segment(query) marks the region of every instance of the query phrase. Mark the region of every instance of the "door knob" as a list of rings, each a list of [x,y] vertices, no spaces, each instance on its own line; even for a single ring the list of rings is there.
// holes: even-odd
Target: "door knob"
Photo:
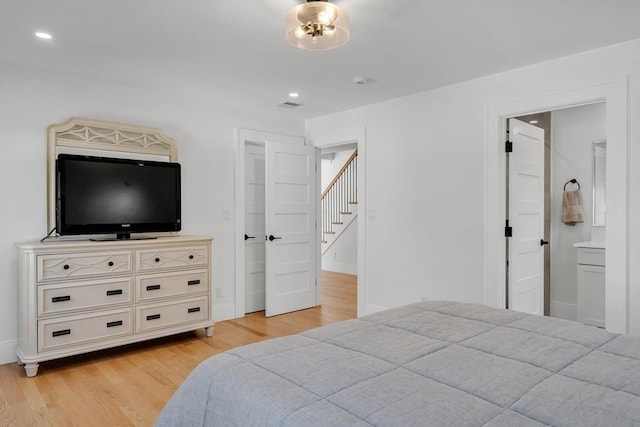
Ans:
[[[548,243],[550,242],[543,240],[545,239],[541,239],[540,241],[540,245],[542,246],[550,244]]]
[[[254,236],[249,236],[246,234],[244,234],[244,239],[245,241],[249,239],[253,239],[256,237]]]
[[[276,237],[272,235],[269,235],[268,238],[269,241],[272,241],[277,239],[281,239],[281,237]]]

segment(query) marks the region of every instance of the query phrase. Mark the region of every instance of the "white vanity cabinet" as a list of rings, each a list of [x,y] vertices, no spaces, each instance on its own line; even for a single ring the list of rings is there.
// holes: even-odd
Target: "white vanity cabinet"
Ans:
[[[577,251],[577,321],[581,322],[585,324],[605,328],[605,248],[592,244],[584,244],[580,246],[576,243]]]
[[[200,236],[170,236],[154,239],[99,242],[81,241],[64,241],[18,244],[19,281],[18,300],[18,344],[16,350],[19,363],[23,364],[28,377],[37,375],[39,362],[202,328],[211,336],[213,331],[210,255],[212,238]]]

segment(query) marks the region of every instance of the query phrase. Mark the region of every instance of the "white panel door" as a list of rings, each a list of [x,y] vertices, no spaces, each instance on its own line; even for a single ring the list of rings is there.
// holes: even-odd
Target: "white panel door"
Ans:
[[[266,245],[266,317],[311,307],[316,305],[317,268],[316,207],[318,197],[316,189],[316,147],[298,146],[282,143],[266,142],[266,198],[265,221],[267,238]]]
[[[265,149],[264,144],[245,143],[245,234],[244,238],[245,252],[245,313],[265,310],[265,183]]]
[[[513,233],[509,243],[509,274],[508,281],[509,309],[540,315],[544,315],[544,267],[542,242],[544,235],[544,130],[516,119],[509,119],[509,138],[513,145],[513,150],[509,155],[509,211],[508,216]]]

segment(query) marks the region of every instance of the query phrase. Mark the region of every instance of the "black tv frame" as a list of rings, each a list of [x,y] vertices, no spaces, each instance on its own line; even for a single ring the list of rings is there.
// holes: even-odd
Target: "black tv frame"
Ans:
[[[116,234],[115,238],[105,237],[94,238],[90,240],[114,240],[155,238],[147,236],[132,237],[131,233],[172,232],[177,232],[181,230],[181,168],[180,163],[92,156],[69,154],[59,154],[56,160],[56,228],[57,234],[62,236],[73,235],[91,235]],[[87,166],[94,165],[109,168],[110,165],[116,165],[116,169],[127,169],[136,170],[140,168],[153,169],[154,172],[168,170],[174,173],[165,173],[163,177],[172,176],[173,194],[162,200],[166,201],[170,200],[171,221],[164,219],[157,222],[151,220],[138,222],[122,221],[91,223],[69,223],[65,221],[67,212],[70,208],[67,198],[69,189],[67,182],[69,170],[67,170],[71,162],[80,162]],[[148,194],[155,194],[155,203],[160,201],[157,192],[150,192]],[[153,188],[147,184],[146,189]]]

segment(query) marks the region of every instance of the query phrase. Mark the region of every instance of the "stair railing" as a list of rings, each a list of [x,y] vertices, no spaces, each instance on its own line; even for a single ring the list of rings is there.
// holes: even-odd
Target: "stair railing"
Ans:
[[[357,159],[358,151],[357,148],[321,195],[322,223],[323,237],[325,233],[333,233],[333,225],[340,223],[341,217],[341,213],[350,212],[349,205],[357,203]]]

